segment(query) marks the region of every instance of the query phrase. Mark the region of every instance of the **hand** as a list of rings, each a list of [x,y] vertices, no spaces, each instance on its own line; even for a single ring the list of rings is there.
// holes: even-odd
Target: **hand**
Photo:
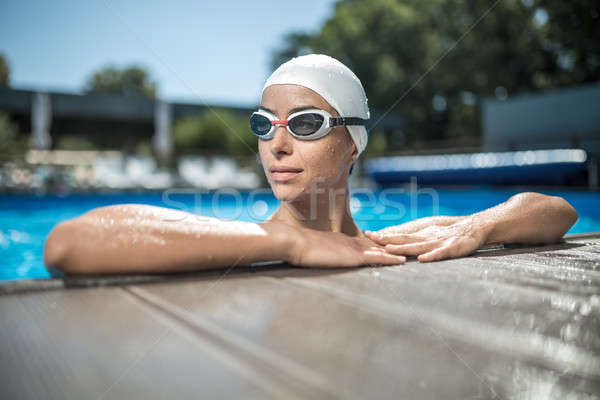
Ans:
[[[397,255],[414,256],[421,262],[426,262],[458,257],[469,255],[485,244],[490,230],[488,225],[474,215],[466,217],[431,217],[419,219],[408,223],[383,229],[377,232],[365,231],[366,236],[376,243],[385,247],[386,251]]]
[[[332,232],[324,232],[310,229],[298,228],[295,244],[292,248],[289,260],[291,264],[308,267],[355,267],[374,264],[381,265],[395,265],[403,263],[407,260],[404,256],[391,254],[385,250],[384,246],[377,244],[365,237],[351,237],[342,233]]]

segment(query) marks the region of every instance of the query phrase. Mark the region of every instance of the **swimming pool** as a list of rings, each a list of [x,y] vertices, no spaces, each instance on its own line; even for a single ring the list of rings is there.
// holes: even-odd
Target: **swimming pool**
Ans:
[[[192,212],[197,214],[227,219],[237,219],[247,221],[262,221],[277,208],[278,203],[269,190],[246,192],[227,190],[204,192],[184,190],[172,190],[158,193],[74,194],[65,196],[49,195],[0,195],[0,253],[2,257],[0,268],[0,280],[11,280],[29,278],[47,278],[51,276],[43,265],[42,256],[44,241],[53,226],[62,221],[79,215],[94,208],[112,204],[137,203],[168,207]],[[478,189],[445,190],[421,189],[414,191],[395,189],[373,191],[357,190],[353,192],[351,207],[359,228],[374,230],[416,218],[433,215],[464,215],[479,211],[504,201],[518,191],[510,190],[482,188]],[[576,209],[581,217],[568,233],[600,232],[600,193],[569,191],[539,191],[546,194],[565,197]]]

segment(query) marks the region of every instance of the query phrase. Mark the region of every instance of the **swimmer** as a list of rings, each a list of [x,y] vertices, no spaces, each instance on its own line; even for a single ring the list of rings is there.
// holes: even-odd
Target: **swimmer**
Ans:
[[[504,203],[472,215],[457,217],[436,216],[423,218],[375,232],[361,232],[350,213],[348,179],[353,164],[364,150],[368,139],[365,123],[370,117],[366,96],[361,83],[354,73],[339,61],[326,55],[313,54],[291,59],[273,72],[264,85],[260,107],[250,118],[251,129],[258,138],[261,163],[275,197],[282,203],[268,220],[258,223],[218,220],[167,208],[136,204],[116,205],[97,208],[78,217],[58,224],[47,237],[44,250],[44,265],[70,274],[162,273],[252,265],[259,262],[282,261],[301,267],[356,267],[368,265],[395,265],[404,263],[407,256],[415,256],[421,263],[469,255],[484,245],[494,243],[549,243],[559,241],[577,219],[577,212],[562,198],[529,192],[515,195]]]

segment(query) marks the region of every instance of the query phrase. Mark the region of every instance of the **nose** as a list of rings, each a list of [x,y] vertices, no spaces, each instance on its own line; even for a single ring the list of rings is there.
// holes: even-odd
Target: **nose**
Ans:
[[[270,150],[273,155],[278,158],[284,155],[288,155],[292,154],[293,150],[293,139],[287,131],[285,126],[278,125],[274,136],[270,141]]]

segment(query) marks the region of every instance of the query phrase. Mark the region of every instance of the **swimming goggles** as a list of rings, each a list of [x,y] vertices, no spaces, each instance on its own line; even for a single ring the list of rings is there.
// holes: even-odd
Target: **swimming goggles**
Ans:
[[[334,126],[344,126],[365,125],[367,120],[361,118],[349,117],[340,117],[334,118],[327,111],[315,108],[301,111],[291,114],[287,120],[278,120],[276,116],[264,110],[260,109],[252,114],[250,118],[250,126],[253,133],[261,139],[268,140],[273,138],[278,126],[285,126],[290,134],[297,138],[304,140],[312,140],[320,138],[328,134]]]

